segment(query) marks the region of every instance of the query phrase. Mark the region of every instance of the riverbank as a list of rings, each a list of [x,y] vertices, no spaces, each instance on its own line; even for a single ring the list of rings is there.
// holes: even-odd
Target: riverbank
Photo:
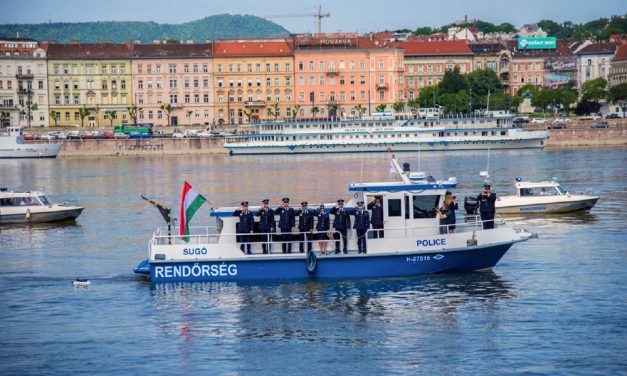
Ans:
[[[598,129],[586,128],[549,130],[549,138],[545,144],[548,148],[571,147],[600,146],[614,146],[627,145],[627,127],[611,127]]]

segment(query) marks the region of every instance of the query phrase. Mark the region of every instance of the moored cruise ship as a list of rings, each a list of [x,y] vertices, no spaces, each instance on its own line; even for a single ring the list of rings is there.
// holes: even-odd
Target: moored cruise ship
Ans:
[[[265,122],[254,124],[254,130],[227,139],[224,145],[232,155],[251,154],[281,154],[357,152],[384,152],[444,150],[542,148],[549,134],[545,131],[528,131],[513,123],[513,116],[507,113],[495,111],[483,116],[421,117],[397,119],[391,116],[374,116],[361,119],[339,120],[293,120],[274,122]]]

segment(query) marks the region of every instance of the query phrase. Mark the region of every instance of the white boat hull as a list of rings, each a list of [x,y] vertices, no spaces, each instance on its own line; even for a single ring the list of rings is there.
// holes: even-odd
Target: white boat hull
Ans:
[[[302,154],[325,153],[370,152],[375,152],[430,151],[463,150],[509,149],[543,148],[546,137],[540,136],[536,138],[512,139],[505,139],[474,141],[446,141],[430,142],[426,141],[390,143],[334,144],[308,144],[290,145],[286,143],[275,144],[267,143],[263,145],[233,143],[224,145],[232,155],[260,154]]]
[[[4,159],[9,158],[55,158],[61,150],[62,144],[36,144],[32,143],[26,144],[17,144],[10,148],[0,148],[0,158]]]
[[[551,214],[564,213],[582,210],[589,210],[595,205],[599,198],[598,197],[587,196],[583,198],[573,198],[566,200],[554,202],[546,201],[538,201],[525,204],[519,203],[518,204],[503,202],[502,200],[496,202],[496,212],[499,214],[534,214],[547,213]]]
[[[30,208],[26,210],[18,210],[11,208],[0,208],[0,224],[33,223],[42,223],[76,219],[82,212],[83,207],[56,205],[51,208],[47,207],[41,209],[37,207]]]

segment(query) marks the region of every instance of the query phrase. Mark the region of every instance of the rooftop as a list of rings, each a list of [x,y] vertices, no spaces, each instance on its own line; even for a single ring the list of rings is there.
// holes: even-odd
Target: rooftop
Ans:
[[[615,61],[620,61],[627,60],[627,42],[624,42],[618,47],[612,60]]]
[[[502,43],[494,42],[492,43],[473,43],[468,45],[468,46],[474,55],[494,55],[498,53],[503,50],[505,50],[508,48]]]
[[[243,56],[291,56],[293,51],[292,42],[285,39],[279,40],[248,40],[226,41],[216,41],[214,44],[215,48],[214,53],[215,57]]]
[[[126,44],[100,43],[90,44],[70,43],[72,44],[50,44],[48,48],[48,58],[51,59],[130,59],[131,53],[131,47],[130,43]]]
[[[468,45],[465,41],[433,41],[429,42],[419,41],[398,42],[397,45],[405,49],[405,56],[418,56],[423,55],[427,56],[434,55],[472,55],[472,52]]]
[[[174,43],[172,44],[137,44],[133,45],[132,50],[131,57],[140,59],[141,58],[202,58],[211,57],[213,45],[211,43],[193,44],[186,44]]]
[[[617,43],[609,43],[605,42],[603,43],[597,43],[591,44],[582,48],[582,49],[577,52],[577,55],[581,55],[604,54],[614,54],[619,44]]]

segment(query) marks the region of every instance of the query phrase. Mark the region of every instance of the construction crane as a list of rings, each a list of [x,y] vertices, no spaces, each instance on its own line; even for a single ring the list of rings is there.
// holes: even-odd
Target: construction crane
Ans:
[[[312,16],[317,18],[317,34],[321,34],[322,31],[321,26],[321,22],[322,18],[331,16],[332,15],[328,12],[323,13],[320,5],[318,11],[315,13],[300,13],[284,14],[272,15],[264,16],[264,18],[280,18],[303,17],[310,17]]]

